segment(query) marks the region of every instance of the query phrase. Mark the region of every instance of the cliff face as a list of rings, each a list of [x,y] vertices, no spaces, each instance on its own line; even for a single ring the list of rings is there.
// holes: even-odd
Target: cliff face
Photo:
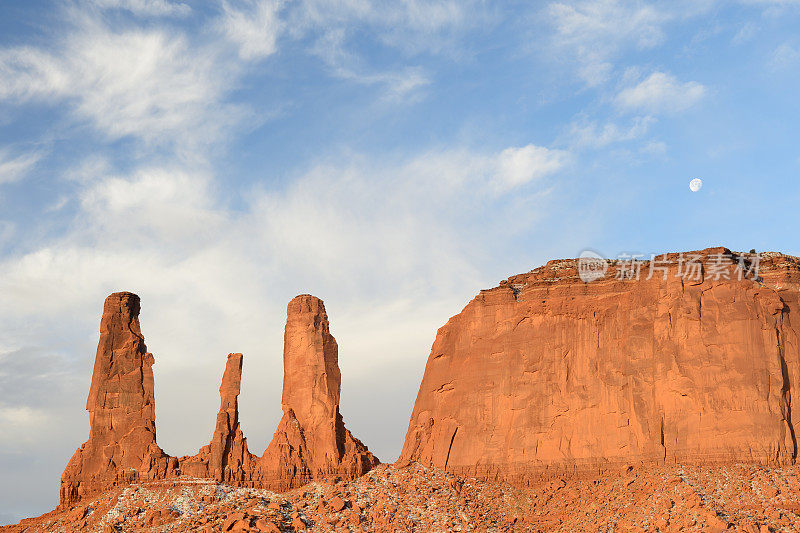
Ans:
[[[527,274],[512,277],[494,289],[483,291],[438,331],[415,404],[400,461],[417,461],[451,471],[523,483],[549,469],[582,469],[629,462],[753,461],[771,463],[793,463],[797,453],[792,407],[800,380],[800,260],[778,254],[768,254],[760,261],[760,278],[747,274],[753,263],[723,248],[695,252],[702,267],[688,278],[686,256],[671,254],[656,264],[643,263],[640,279],[618,279],[630,266],[614,262],[603,279],[585,283],[578,276],[578,260],[553,261]]]
[[[75,453],[62,476],[61,504],[70,504],[119,484],[142,480],[165,479],[186,476],[214,479],[232,484],[278,490],[293,488],[314,480],[334,478],[352,479],[368,471],[380,462],[344,426],[339,410],[341,376],[338,364],[338,347],[329,330],[328,318],[322,301],[310,295],[300,296],[289,302],[284,353],[283,419],[263,457],[259,458],[250,453],[239,423],[238,398],[240,390],[243,355],[229,354],[220,388],[220,406],[211,442],[192,457],[171,458],[156,445],[153,358],[146,350],[138,319],[141,301],[133,293],[115,293],[107,298],[101,323],[101,333],[87,406],[90,416],[90,437]]]
[[[724,462],[795,463],[798,390],[800,383],[800,259],[778,254],[764,254],[756,272],[752,260],[719,247],[689,254],[674,254],[637,265],[639,276],[624,262],[612,262],[602,278],[587,283],[581,280],[578,260],[560,260],[509,279],[481,293],[439,330],[429,357],[399,462],[417,461],[453,472],[524,484],[542,474],[600,468],[629,463]],[[284,346],[283,417],[262,458],[250,453],[239,422],[238,407],[243,355],[229,354],[220,389],[220,408],[210,444],[191,457],[171,458],[156,443],[152,355],[148,353],[138,325],[139,297],[130,293],[115,293],[106,300],[87,409],[90,414],[90,438],[75,453],[62,476],[61,500],[66,505],[121,483],[188,476],[211,478],[237,485],[285,490],[313,480],[354,479],[379,462],[345,427],[339,408],[341,379],[337,347],[322,300],[301,294],[288,304]]]
[[[284,377],[282,403],[283,415],[271,442],[260,461],[260,475],[277,489],[285,489],[302,484],[310,480],[340,477],[350,479],[360,476],[380,462],[345,428],[339,409],[341,376],[338,364],[338,345],[330,333],[328,318],[322,301],[310,295],[301,295],[292,300],[287,306],[287,321],[284,339]]]
[[[152,369],[153,357],[147,350],[140,330],[138,318],[140,307],[139,297],[132,293],[122,292],[110,295],[105,301],[100,330],[100,335],[87,405],[90,418],[90,434],[88,440],[75,452],[62,476],[61,485],[61,501],[74,501],[118,483],[166,476],[167,471],[173,464],[156,443],[154,384]]]

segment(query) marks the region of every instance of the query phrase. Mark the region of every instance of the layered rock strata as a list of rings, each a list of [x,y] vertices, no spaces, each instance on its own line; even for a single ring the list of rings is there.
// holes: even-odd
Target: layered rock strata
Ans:
[[[797,453],[795,430],[800,372],[800,259],[779,254],[765,254],[758,259],[717,248],[686,254],[669,254],[648,262],[612,261],[602,278],[588,283],[579,277],[579,260],[555,260],[526,274],[511,277],[493,289],[483,291],[437,332],[414,408],[399,462],[417,461],[455,472],[522,483],[549,472],[597,470],[614,464],[731,461],[781,464],[794,463]]]

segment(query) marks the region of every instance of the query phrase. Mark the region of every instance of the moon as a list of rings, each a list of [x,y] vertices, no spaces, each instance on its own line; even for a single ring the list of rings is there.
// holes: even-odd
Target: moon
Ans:
[[[702,188],[703,184],[702,180],[699,178],[695,178],[690,181],[689,185],[689,189],[693,192],[697,192]]]

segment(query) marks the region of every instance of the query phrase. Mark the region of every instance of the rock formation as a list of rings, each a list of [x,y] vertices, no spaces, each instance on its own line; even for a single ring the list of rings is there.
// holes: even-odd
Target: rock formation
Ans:
[[[399,462],[417,461],[453,472],[524,483],[548,471],[598,469],[615,464],[730,461],[793,464],[797,454],[793,402],[797,403],[800,378],[800,259],[765,253],[757,276],[752,259],[720,247],[690,254],[672,254],[647,262],[612,261],[604,278],[587,283],[578,276],[579,260],[560,260],[515,277],[481,293],[439,330],[430,354]]]
[[[75,452],[62,476],[61,485],[61,502],[72,502],[119,483],[166,476],[168,468],[174,465],[156,443],[154,384],[152,369],[153,357],[147,350],[140,330],[138,318],[140,307],[139,297],[132,293],[122,292],[110,295],[105,301],[100,330],[100,336],[86,409],[90,416],[90,438]]]
[[[218,481],[231,483],[249,480],[254,456],[248,452],[246,440],[239,425],[238,398],[240,391],[243,355],[239,353],[231,353],[228,357],[220,388],[220,409],[217,416],[215,429],[210,444],[201,448],[197,455],[180,459],[180,473],[194,477],[213,478]]]
[[[338,364],[338,345],[330,333],[328,318],[322,300],[309,295],[300,295],[292,300],[287,306],[287,320],[284,339],[284,376],[282,402],[283,416],[271,442],[260,461],[259,470],[265,485],[281,490],[300,485],[312,479],[353,478],[360,476],[379,463],[366,447],[345,428],[339,409],[341,376]]]
[[[211,442],[194,456],[178,458],[169,457],[156,445],[153,357],[146,349],[138,321],[140,302],[135,293],[114,293],[107,298],[101,323],[101,333],[87,406],[90,416],[90,437],[75,453],[62,476],[61,505],[68,505],[119,484],[143,480],[157,480],[184,476],[210,478],[231,484],[285,490],[315,480],[358,477],[378,464],[378,460],[344,426],[339,410],[341,376],[338,364],[338,346],[329,331],[328,318],[322,301],[310,295],[297,296],[288,306],[284,353],[283,417],[273,438],[263,457],[259,458],[250,453],[239,423],[238,403],[243,357],[237,353],[229,355],[220,387],[220,408]]]

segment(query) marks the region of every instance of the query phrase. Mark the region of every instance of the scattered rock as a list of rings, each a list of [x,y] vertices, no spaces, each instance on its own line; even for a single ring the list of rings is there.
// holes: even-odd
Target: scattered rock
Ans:
[[[330,500],[329,506],[333,512],[338,512],[342,511],[345,507],[346,503],[343,499],[338,496],[336,496]]]

